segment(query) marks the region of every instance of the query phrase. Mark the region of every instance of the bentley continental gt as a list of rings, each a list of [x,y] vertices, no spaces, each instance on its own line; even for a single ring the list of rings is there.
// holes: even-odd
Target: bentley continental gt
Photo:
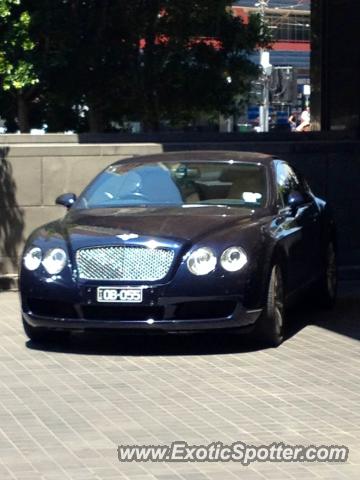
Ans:
[[[78,198],[72,193],[63,194],[55,201],[68,209],[64,218],[47,224],[34,231],[27,240],[21,263],[20,286],[23,326],[28,337],[34,341],[55,341],[73,331],[114,329],[129,332],[193,332],[216,330],[251,333],[264,344],[276,346],[283,342],[286,306],[303,292],[311,288],[317,300],[327,307],[335,302],[337,281],[335,226],[328,203],[315,196],[303,176],[283,160],[265,154],[224,151],[191,151],[132,157],[112,164],[99,174]]]

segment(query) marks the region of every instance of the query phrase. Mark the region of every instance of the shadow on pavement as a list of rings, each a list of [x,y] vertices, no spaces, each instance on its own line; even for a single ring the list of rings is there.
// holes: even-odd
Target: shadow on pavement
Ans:
[[[207,355],[243,353],[259,350],[263,349],[247,335],[239,335],[220,332],[201,334],[145,334],[127,335],[114,332],[101,334],[96,333],[72,334],[69,340],[55,344],[36,344],[30,341],[25,344],[29,349],[42,350],[60,353],[125,356],[146,356]],[[315,325],[355,339],[360,340],[360,289],[346,285],[342,287],[337,305],[333,310],[326,311],[318,309],[308,301],[302,302],[301,306],[289,312],[288,317],[288,330],[285,342],[309,325]]]
[[[72,334],[69,339],[57,344],[36,344],[30,341],[26,343],[27,348],[38,350],[45,350],[49,352],[96,355],[139,356],[162,356],[207,355],[226,354],[255,351],[260,348],[250,340],[247,335],[232,335],[224,333],[178,334],[136,334],[132,335],[115,332],[110,333],[88,333]]]
[[[293,313],[294,324],[300,323],[302,318],[305,324],[315,324],[323,328],[360,341],[360,284],[357,282],[342,282],[337,303],[335,308],[330,310],[320,310],[309,303],[302,306],[302,308]]]

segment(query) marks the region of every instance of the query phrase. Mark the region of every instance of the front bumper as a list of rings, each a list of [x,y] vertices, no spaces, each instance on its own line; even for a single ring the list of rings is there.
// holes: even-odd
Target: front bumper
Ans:
[[[147,321],[128,321],[124,320],[118,321],[111,321],[75,319],[65,319],[40,317],[24,313],[23,318],[28,324],[34,327],[40,327],[50,329],[71,331],[100,330],[108,330],[141,331],[184,332],[207,331],[223,329],[240,330],[246,332],[252,329],[256,320],[259,315],[258,311],[251,312],[245,312],[243,319],[244,321],[240,322],[236,319],[231,319],[227,318],[221,319],[192,320],[158,321],[151,323]]]
[[[80,304],[62,304],[58,301],[40,300],[28,302],[23,302],[22,314],[25,322],[32,326],[60,330],[117,330],[178,332],[228,329],[251,330],[261,313],[261,309],[249,310],[244,307],[238,297],[226,297],[159,298],[156,305],[132,305],[122,306],[111,304],[105,306],[94,303]],[[53,313],[48,307],[53,305]]]
[[[79,281],[75,277],[65,276],[48,278],[40,273],[26,272],[22,272],[20,285],[23,320],[33,327],[63,330],[124,330],[177,332],[228,329],[248,330],[252,328],[261,313],[260,305],[248,306],[244,302],[246,278],[244,275],[234,275],[206,278],[181,277],[165,284],[131,285],[116,285],[120,287],[142,288],[143,300],[140,304],[102,303],[97,302],[97,287],[112,287],[112,282]]]

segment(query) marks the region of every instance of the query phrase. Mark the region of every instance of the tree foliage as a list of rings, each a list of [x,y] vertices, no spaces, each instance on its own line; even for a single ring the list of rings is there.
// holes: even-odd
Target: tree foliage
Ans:
[[[59,122],[59,110],[68,120],[81,118],[81,114],[86,112],[92,130],[103,130],[110,118],[116,119],[116,111],[122,111],[128,95],[130,76],[128,67],[131,63],[131,57],[134,47],[131,42],[131,33],[126,15],[128,2],[121,0],[114,1],[106,0],[40,0],[42,8],[37,7],[33,14],[33,36],[37,38],[37,46],[39,65],[44,89],[45,107],[52,121]]]
[[[17,102],[19,109],[19,124],[23,119],[23,97],[27,88],[34,86],[39,82],[32,56],[32,52],[35,47],[35,43],[30,37],[29,31],[31,19],[29,11],[23,8],[19,0],[0,0],[0,83],[2,91],[7,92]],[[24,129],[28,130],[28,125],[24,125]]]
[[[169,0],[150,2],[154,8],[145,8],[146,2],[138,2],[142,5],[137,14],[142,28],[141,32],[145,41],[142,64],[142,71],[138,72],[143,86],[141,107],[144,121],[155,129],[162,117],[183,122],[195,117],[198,113],[229,112],[234,106],[234,98],[248,91],[250,82],[258,73],[257,67],[248,60],[248,55],[260,44],[267,41],[261,35],[260,21],[257,16],[251,17],[249,24],[245,26],[240,19],[233,16],[229,7],[230,2],[222,0]]]
[[[237,106],[235,101],[248,93],[250,81],[259,73],[257,67],[249,61],[248,54],[268,40],[261,28],[259,18],[254,15],[246,25],[232,14],[228,0],[106,0],[0,0],[0,16],[2,20],[0,31],[0,74],[2,89],[10,92],[19,91],[29,110],[30,122],[35,121],[48,123],[50,129],[59,131],[67,129],[103,131],[126,120],[139,120],[147,129],[156,130],[164,120],[177,125],[185,125],[199,116],[230,112]]]

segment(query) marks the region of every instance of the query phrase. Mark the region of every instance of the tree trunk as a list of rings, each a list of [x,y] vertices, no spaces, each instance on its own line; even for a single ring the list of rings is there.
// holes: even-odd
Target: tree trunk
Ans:
[[[22,91],[17,92],[17,121],[19,129],[21,133],[29,133],[30,131],[29,112],[29,107],[24,95]]]
[[[89,131],[92,133],[100,133],[104,131],[105,129],[105,124],[103,112],[95,107],[91,105],[90,104],[88,113]]]
[[[154,0],[146,11],[147,19],[147,26],[145,34],[145,42],[143,62],[143,69],[144,101],[144,107],[143,124],[145,132],[156,132],[160,130],[160,113],[158,93],[159,79],[159,69],[156,60],[156,51],[157,47],[156,43],[158,34],[158,29],[159,13],[161,9],[160,2],[158,0]]]
[[[160,119],[157,99],[155,94],[154,96],[149,95],[146,100],[146,110],[143,123],[145,132],[158,132],[160,129]]]

